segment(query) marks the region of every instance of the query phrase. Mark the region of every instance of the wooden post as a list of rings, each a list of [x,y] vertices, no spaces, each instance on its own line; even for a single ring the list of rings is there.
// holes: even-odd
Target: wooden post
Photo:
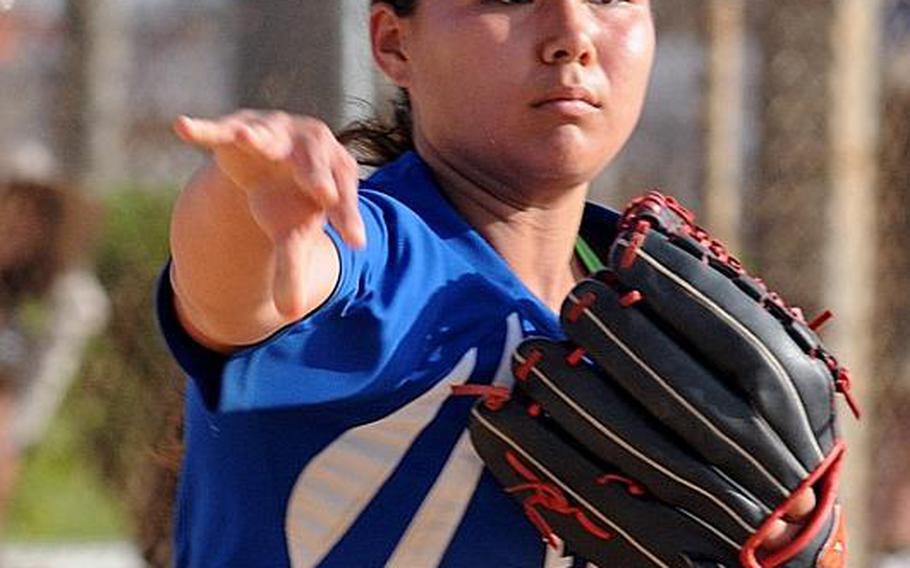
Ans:
[[[831,188],[827,202],[829,210],[829,230],[826,236],[826,277],[824,281],[824,293],[827,303],[839,318],[826,335],[828,343],[850,367],[855,378],[853,392],[867,408],[871,405],[869,384],[874,378],[873,352],[875,335],[873,312],[876,295],[876,218],[880,91],[879,85],[882,68],[878,49],[881,36],[881,0],[839,0],[834,4],[835,12],[831,36],[833,59],[830,86],[830,166]],[[872,519],[868,511],[871,456],[870,433],[874,428],[875,416],[868,413],[861,427],[849,417],[843,422],[850,449],[843,482],[842,499],[849,509],[850,565],[869,566],[871,560],[867,546]]]
[[[65,60],[65,77],[57,96],[60,102],[57,122],[59,149],[63,172],[69,179],[76,180],[94,191],[101,191],[126,178],[126,139],[128,124],[128,96],[131,49],[128,6],[120,0],[69,0],[67,7],[67,50]]]
[[[741,251],[740,222],[742,181],[742,161],[744,62],[744,20],[745,0],[708,0],[705,5],[706,17],[707,68],[705,106],[706,166],[705,170],[704,213],[705,225],[734,251]]]

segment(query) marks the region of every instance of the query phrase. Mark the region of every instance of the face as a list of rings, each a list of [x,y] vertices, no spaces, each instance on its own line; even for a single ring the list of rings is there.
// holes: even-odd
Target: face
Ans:
[[[483,170],[479,173],[515,186],[579,184],[592,180],[621,149],[638,121],[649,78],[655,44],[652,14],[648,0],[420,0],[415,14],[402,20],[407,72],[404,83],[412,98],[416,140],[458,165]]]

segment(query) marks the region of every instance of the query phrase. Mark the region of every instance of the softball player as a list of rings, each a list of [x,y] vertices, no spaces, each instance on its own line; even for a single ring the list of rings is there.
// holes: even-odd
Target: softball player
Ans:
[[[588,272],[578,246],[579,234],[596,254],[609,246],[617,214],[584,202],[591,181],[619,152],[639,119],[654,54],[653,16],[648,0],[374,0],[369,24],[374,62],[401,91],[397,128],[361,127],[345,135],[385,166],[359,184],[355,160],[321,121],[274,112],[243,111],[214,120],[180,118],[174,126],[183,140],[213,155],[181,194],[173,214],[171,263],[159,286],[159,318],[170,348],[193,382],[187,396],[186,455],[179,494],[177,561],[178,566],[573,566],[572,551],[548,549],[521,510],[486,475],[464,432],[471,399],[450,396],[452,386],[508,383],[510,349],[526,334],[560,336],[556,312],[569,289]]]

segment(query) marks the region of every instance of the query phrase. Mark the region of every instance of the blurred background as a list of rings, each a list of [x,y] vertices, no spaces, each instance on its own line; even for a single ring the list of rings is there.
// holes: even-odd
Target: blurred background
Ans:
[[[338,129],[354,118],[386,113],[391,90],[374,72],[366,36],[366,0],[0,0],[0,511],[2,568],[169,566],[171,505],[180,458],[182,377],[164,351],[152,318],[152,287],[167,254],[168,211],[175,194],[203,157],[178,143],[168,127],[178,113],[210,117],[241,107],[275,107],[319,116]],[[852,370],[853,391],[865,411],[859,423],[842,406],[850,448],[843,497],[849,511],[851,567],[910,567],[910,249],[910,0],[654,0],[658,15],[659,56],[647,110],[639,130],[618,162],[597,181],[593,198],[616,208],[644,189],[656,186],[676,195],[697,212],[700,220],[811,318],[829,307],[836,315],[822,335]]]

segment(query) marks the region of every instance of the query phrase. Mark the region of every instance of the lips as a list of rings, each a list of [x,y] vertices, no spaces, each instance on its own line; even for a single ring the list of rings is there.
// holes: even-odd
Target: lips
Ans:
[[[559,88],[549,92],[545,95],[532,103],[532,107],[537,108],[541,107],[550,103],[585,103],[591,107],[600,108],[601,104],[593,92],[584,87],[576,86],[568,86]]]

